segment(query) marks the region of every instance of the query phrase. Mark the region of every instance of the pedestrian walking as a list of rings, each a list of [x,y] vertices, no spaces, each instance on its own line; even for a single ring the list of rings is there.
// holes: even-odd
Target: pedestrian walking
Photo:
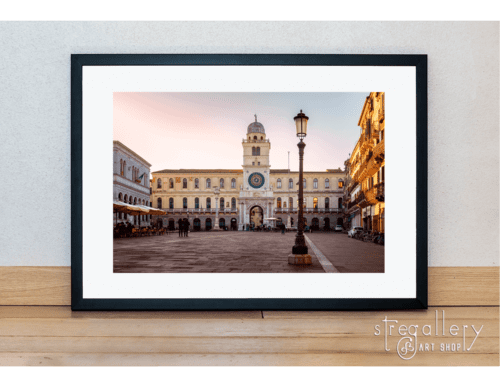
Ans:
[[[283,223],[280,225],[281,229],[281,233],[284,234],[285,234],[285,226]]]
[[[184,222],[181,220],[180,219],[178,223],[179,227],[179,237],[183,236],[184,226]]]

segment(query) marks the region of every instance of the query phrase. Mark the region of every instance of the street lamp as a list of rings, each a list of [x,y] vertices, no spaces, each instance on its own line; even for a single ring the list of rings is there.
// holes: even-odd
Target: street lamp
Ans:
[[[303,203],[303,159],[305,144],[303,141],[307,134],[307,127],[308,117],[301,111],[294,119],[296,127],[296,133],[300,140],[298,144],[299,152],[299,195],[298,199],[299,203],[298,212],[298,228],[295,240],[295,244],[292,249],[292,253],[288,257],[288,263],[294,265],[308,265],[312,264],[312,260],[311,255],[308,254],[308,248],[305,243],[304,230]]]

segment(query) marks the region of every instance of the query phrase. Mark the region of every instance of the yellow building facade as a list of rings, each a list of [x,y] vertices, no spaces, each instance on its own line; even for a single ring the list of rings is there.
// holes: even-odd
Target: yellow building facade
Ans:
[[[380,232],[385,232],[385,112],[385,94],[381,92],[373,92],[366,98],[358,124],[361,133],[357,143],[349,159],[346,163],[347,178],[344,193],[346,204],[346,213],[345,217],[348,227],[361,226],[366,230]]]
[[[222,228],[233,230],[243,230],[261,225],[274,225],[281,222],[289,227],[296,227],[298,212],[298,194],[299,172],[286,169],[270,169],[271,142],[266,136],[264,126],[256,121],[248,125],[246,135],[242,140],[243,156],[242,168],[229,170],[219,169],[167,169],[153,172],[151,183],[151,201],[153,206],[165,210],[168,214],[159,218],[163,225],[173,229],[178,227],[179,220],[186,218],[190,221],[190,230],[208,230]],[[343,190],[341,185],[345,173],[340,169],[329,169],[323,172],[304,171],[304,215],[307,225],[317,229],[330,228],[343,222],[342,198]]]

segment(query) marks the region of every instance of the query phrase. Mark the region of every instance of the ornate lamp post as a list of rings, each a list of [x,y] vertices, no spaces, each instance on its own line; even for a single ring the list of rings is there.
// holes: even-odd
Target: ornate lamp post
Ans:
[[[296,126],[296,133],[300,140],[298,144],[299,152],[299,195],[298,199],[299,203],[298,212],[298,228],[295,243],[292,249],[292,253],[288,257],[288,263],[294,265],[308,265],[312,264],[312,259],[308,252],[308,248],[305,243],[304,230],[303,203],[303,160],[305,144],[303,141],[307,134],[307,127],[308,117],[301,111],[294,119]]]

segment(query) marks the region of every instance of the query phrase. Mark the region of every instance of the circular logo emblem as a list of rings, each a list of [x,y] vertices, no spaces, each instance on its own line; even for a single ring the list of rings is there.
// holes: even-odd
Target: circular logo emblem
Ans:
[[[263,186],[265,181],[264,177],[261,173],[255,172],[250,175],[248,181],[251,187],[257,189]]]

